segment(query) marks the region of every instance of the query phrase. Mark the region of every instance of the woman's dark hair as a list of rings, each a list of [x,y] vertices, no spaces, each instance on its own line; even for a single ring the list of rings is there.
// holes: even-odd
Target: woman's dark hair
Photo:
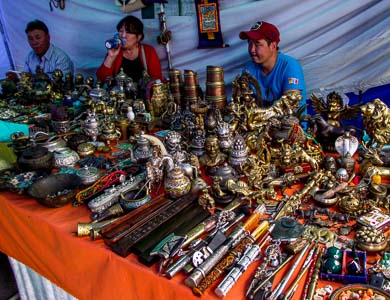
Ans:
[[[125,26],[126,32],[129,33],[140,35],[142,35],[141,40],[142,41],[144,37],[143,28],[144,27],[142,21],[140,20],[136,17],[129,15],[131,16],[126,16],[126,17],[120,20],[116,27],[118,32],[123,26]]]
[[[39,20],[34,20],[30,22],[26,25],[25,33],[27,33],[33,30],[41,30],[48,34],[49,32],[48,28],[45,23]]]

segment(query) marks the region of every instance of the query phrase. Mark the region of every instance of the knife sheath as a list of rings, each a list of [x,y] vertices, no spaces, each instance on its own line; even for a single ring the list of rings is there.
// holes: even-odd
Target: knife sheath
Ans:
[[[159,242],[165,237],[172,233],[179,236],[184,236],[188,231],[201,222],[206,218],[209,217],[209,213],[203,209],[198,203],[193,203],[195,204],[189,207],[181,213],[167,222],[162,226],[159,227],[146,237],[140,241],[132,247],[132,252],[138,255],[138,260],[145,265],[149,266],[158,261],[159,257],[155,255],[153,256],[149,254]]]
[[[131,253],[131,249],[136,243],[149,234],[158,227],[160,226],[183,211],[184,209],[192,204],[196,198],[196,195],[188,194],[167,205],[164,210],[159,210],[159,213],[155,215],[146,222],[139,226],[117,241],[109,245],[112,250],[116,253],[123,257],[125,257]]]
[[[162,195],[156,196],[156,198],[142,206],[128,213],[113,223],[103,228],[100,233],[105,243],[109,245],[116,242],[133,230],[134,230],[136,226],[141,224],[141,222],[145,222],[152,217],[166,206],[173,202]]]

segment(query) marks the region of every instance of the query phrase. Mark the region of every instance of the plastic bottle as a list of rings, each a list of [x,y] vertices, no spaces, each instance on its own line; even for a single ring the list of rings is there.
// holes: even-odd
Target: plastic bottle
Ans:
[[[120,35],[116,34],[113,38],[105,41],[105,47],[108,49],[116,49],[118,48],[125,43],[124,39],[118,36]]]

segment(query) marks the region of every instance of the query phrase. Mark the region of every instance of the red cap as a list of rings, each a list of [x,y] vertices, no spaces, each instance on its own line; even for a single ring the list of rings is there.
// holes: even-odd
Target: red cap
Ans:
[[[280,40],[280,35],[279,31],[276,26],[273,25],[273,24],[262,21],[258,21],[257,23],[253,25],[249,31],[242,31],[239,35],[240,39],[244,40],[248,39],[253,40],[268,39],[278,44]]]

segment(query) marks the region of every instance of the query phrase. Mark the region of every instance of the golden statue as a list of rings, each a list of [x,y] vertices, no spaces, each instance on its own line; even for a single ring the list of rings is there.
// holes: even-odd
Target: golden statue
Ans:
[[[326,115],[326,119],[328,124],[335,127],[341,127],[341,120],[344,119],[350,120],[357,116],[361,103],[350,106],[347,104],[344,105],[343,99],[337,92],[333,91],[326,96],[326,101],[322,98],[318,98],[313,92],[311,98],[313,105],[314,110],[319,114]]]
[[[248,110],[247,115],[247,121],[249,130],[253,131],[262,127],[268,124],[271,118],[277,118],[281,117],[285,115],[291,115],[298,110],[299,105],[302,98],[299,91],[289,91],[279,99],[274,102],[273,105],[267,108],[255,108]]]
[[[213,167],[221,164],[227,159],[227,155],[220,151],[219,141],[217,137],[215,136],[210,136],[206,138],[205,143],[205,153],[201,156],[199,160],[200,164],[209,167]]]
[[[166,93],[165,94],[165,89],[164,84],[159,81],[155,81],[157,82],[153,84],[152,89],[152,95],[149,101],[148,102],[147,108],[151,114],[153,118],[157,118],[162,117],[163,113],[167,111],[168,103],[168,97]]]
[[[386,145],[390,144],[390,110],[388,106],[378,98],[371,102],[370,102],[360,107],[362,112],[363,120],[363,124],[367,133],[371,139],[367,146],[370,146],[375,143],[377,144],[377,148],[379,149]]]
[[[202,193],[199,197],[198,200],[198,204],[202,206],[203,210],[207,210],[208,211],[212,214],[214,214],[215,210],[215,202],[214,198],[210,195],[208,186],[207,188],[202,189]]]

